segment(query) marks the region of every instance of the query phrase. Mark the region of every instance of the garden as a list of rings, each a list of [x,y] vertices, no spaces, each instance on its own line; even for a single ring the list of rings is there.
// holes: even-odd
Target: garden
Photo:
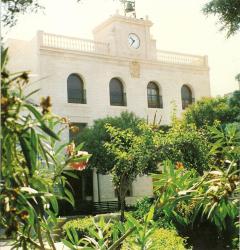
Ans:
[[[144,120],[131,113],[124,112],[118,117],[109,117],[95,121],[94,125],[79,132],[67,119],[51,113],[51,97],[42,98],[41,103],[37,105],[28,100],[36,91],[25,96],[24,89],[30,80],[28,72],[10,73],[7,69],[7,49],[1,49],[1,82],[2,86],[1,99],[1,141],[2,159],[1,172],[0,217],[1,237],[12,244],[12,249],[57,249],[56,243],[60,242],[68,249],[97,249],[101,250],[130,249],[239,249],[239,243],[239,209],[240,125],[240,91],[236,91],[229,96],[213,98],[203,98],[187,108],[182,118],[178,120],[173,104],[172,121],[169,126],[164,126],[157,120]],[[120,209],[118,213],[93,216],[80,216],[63,220],[59,216],[59,201],[66,201],[74,207],[75,203],[68,177],[78,178],[77,172],[87,170],[97,168],[98,173],[110,175],[116,192]],[[152,176],[154,192],[152,198],[144,197],[133,207],[126,209],[125,200],[129,187],[136,178],[143,175]],[[75,140],[62,144],[61,133],[67,129],[76,133]]]

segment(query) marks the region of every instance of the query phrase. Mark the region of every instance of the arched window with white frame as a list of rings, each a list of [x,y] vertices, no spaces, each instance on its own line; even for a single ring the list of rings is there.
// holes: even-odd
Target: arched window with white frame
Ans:
[[[153,83],[152,81],[148,83],[147,88],[147,93],[148,107],[151,108],[163,108],[162,96],[160,95],[160,91],[158,86],[154,81]]]
[[[112,78],[110,81],[109,85],[110,97],[110,105],[115,106],[126,106],[126,94],[124,92],[124,87],[122,82],[117,78]]]
[[[72,73],[74,74],[70,74],[67,79],[67,89],[68,99],[68,103],[73,103],[86,104],[86,97],[84,88],[84,84],[82,79],[78,74]]]
[[[182,105],[182,109],[185,109],[194,102],[194,99],[192,95],[192,92],[189,86],[185,85],[183,85],[181,89],[181,95]]]

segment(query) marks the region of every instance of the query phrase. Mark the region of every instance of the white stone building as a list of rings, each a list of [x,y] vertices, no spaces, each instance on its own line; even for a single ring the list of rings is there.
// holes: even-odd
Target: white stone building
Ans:
[[[51,96],[53,107],[53,112],[62,116],[67,117],[73,122],[83,126],[92,124],[94,120],[108,116],[116,116],[125,110],[134,112],[138,116],[152,120],[156,110],[158,119],[164,124],[169,124],[172,108],[172,102],[175,102],[179,116],[183,109],[193,101],[205,96],[210,96],[209,70],[207,56],[200,56],[157,50],[155,40],[151,37],[150,28],[153,24],[149,19],[138,19],[115,14],[99,25],[93,30],[94,40],[89,40],[46,33],[40,30],[32,41],[9,40],[8,45],[10,49],[10,69],[14,71],[28,70],[32,72],[32,81],[27,91],[40,88],[39,92],[36,96],[38,103],[41,96]],[[116,199],[109,176],[97,175],[94,171],[90,181],[83,180],[79,199],[84,200],[104,201]],[[130,203],[141,196],[152,196],[152,183],[150,177],[142,177],[133,183],[131,193],[126,202]],[[88,189],[89,185],[92,186],[90,194],[83,190]],[[69,138],[68,130],[65,132],[65,141]]]

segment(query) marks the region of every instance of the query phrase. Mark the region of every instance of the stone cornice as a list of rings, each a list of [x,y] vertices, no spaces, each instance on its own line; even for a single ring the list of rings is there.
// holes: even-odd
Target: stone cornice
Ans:
[[[117,64],[121,63],[123,65],[129,65],[129,62],[136,61],[143,65],[150,66],[154,66],[158,68],[169,69],[167,70],[176,69],[190,71],[209,71],[209,67],[208,66],[186,65],[182,64],[164,63],[160,61],[156,60],[141,59],[137,58],[123,57],[93,53],[84,52],[80,51],[59,49],[60,48],[48,48],[50,47],[45,48],[41,47],[39,51],[40,51],[40,56],[43,55],[51,55],[51,56],[74,58],[78,60],[80,57],[84,57],[84,60],[94,61],[100,61],[105,60],[105,63],[112,63]]]

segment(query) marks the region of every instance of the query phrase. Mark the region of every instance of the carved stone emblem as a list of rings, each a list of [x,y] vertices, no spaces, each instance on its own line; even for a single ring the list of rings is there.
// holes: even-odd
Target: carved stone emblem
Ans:
[[[130,62],[129,66],[130,74],[132,78],[140,78],[140,63],[136,61],[131,61],[133,62]]]

